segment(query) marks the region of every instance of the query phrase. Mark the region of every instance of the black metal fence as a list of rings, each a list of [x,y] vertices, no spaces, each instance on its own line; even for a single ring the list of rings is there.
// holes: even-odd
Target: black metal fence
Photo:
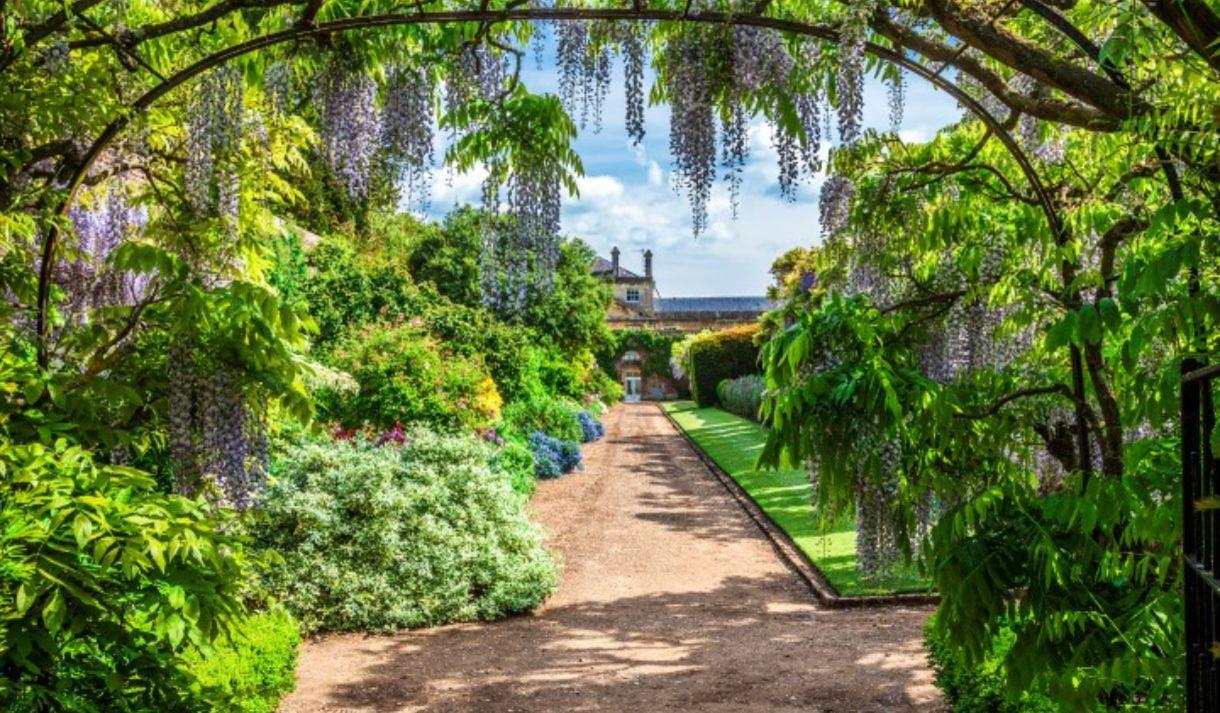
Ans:
[[[1220,365],[1204,366],[1198,362],[1188,360],[1183,365],[1181,388],[1184,532],[1183,549],[1185,572],[1185,609],[1187,645],[1187,708],[1190,713],[1213,713],[1220,710],[1220,566],[1220,483],[1220,471],[1210,441],[1215,425],[1215,402],[1213,390],[1220,379]]]

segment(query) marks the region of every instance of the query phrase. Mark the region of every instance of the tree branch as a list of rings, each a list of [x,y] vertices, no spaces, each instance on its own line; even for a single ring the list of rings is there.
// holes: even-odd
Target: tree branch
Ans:
[[[1046,85],[1054,88],[1105,113],[1109,117],[1122,120],[1144,112],[1148,107],[1128,91],[1116,91],[1112,82],[1089,71],[1060,60],[1043,48],[987,21],[954,0],[924,0],[924,5],[943,29],[980,51]]]
[[[964,411],[954,415],[958,418],[976,420],[990,417],[996,415],[1006,405],[1020,399],[1035,396],[1059,393],[1070,399],[1072,398],[1071,391],[1067,385],[1061,384],[1055,384],[1046,386],[1025,388],[1005,395],[981,410],[973,411]]]
[[[1153,15],[1178,36],[1185,44],[1206,61],[1213,71],[1220,72],[1220,55],[1216,52],[1220,44],[1220,18],[1203,0],[1142,0]]]
[[[1035,116],[1041,119],[1097,131],[1115,131],[1120,127],[1121,119],[1115,118],[1096,108],[1074,101],[1066,101],[1049,97],[1034,98],[1012,90],[1004,78],[987,67],[976,57],[961,52],[959,47],[952,47],[939,43],[894,22],[884,13],[878,13],[870,24],[874,31],[898,45],[912,50],[932,61],[951,64],[977,81],[998,99],[1014,111]]]

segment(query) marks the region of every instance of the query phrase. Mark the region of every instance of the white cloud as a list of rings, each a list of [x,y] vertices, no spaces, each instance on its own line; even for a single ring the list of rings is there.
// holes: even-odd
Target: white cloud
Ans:
[[[657,187],[662,186],[663,182],[663,173],[659,164],[655,161],[650,161],[648,165],[648,183],[650,186]]]
[[[576,182],[581,201],[600,202],[614,200],[622,196],[624,189],[623,183],[615,177],[604,175],[579,177]]]
[[[484,166],[479,165],[466,172],[457,173],[444,169],[438,170],[434,176],[431,194],[433,203],[438,207],[446,209],[450,206],[463,203],[478,203],[481,199],[483,182],[488,177],[488,171]]]

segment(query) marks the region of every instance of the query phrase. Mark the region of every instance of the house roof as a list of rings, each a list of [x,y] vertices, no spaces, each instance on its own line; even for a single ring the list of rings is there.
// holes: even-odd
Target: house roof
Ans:
[[[613,268],[612,262],[599,256],[596,257],[591,271],[593,275],[610,275]],[[620,266],[615,277],[624,278],[638,278],[638,275]]]
[[[747,312],[762,313],[773,308],[775,304],[763,296],[735,296],[733,297],[692,297],[662,298],[655,300],[654,305],[657,313],[696,312],[704,313],[713,312]]]

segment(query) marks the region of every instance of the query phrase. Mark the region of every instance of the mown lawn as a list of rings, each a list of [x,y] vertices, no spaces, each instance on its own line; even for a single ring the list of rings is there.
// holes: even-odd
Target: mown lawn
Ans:
[[[855,527],[853,518],[843,518],[825,528],[814,514],[811,502],[811,487],[803,470],[758,470],[753,467],[766,439],[766,430],[758,424],[716,408],[699,408],[690,401],[667,402],[661,405],[700,447],[737,482],[816,565],[843,596],[901,592],[926,591],[927,583],[912,566],[902,568],[890,575],[864,581],[857,574],[855,556]]]

